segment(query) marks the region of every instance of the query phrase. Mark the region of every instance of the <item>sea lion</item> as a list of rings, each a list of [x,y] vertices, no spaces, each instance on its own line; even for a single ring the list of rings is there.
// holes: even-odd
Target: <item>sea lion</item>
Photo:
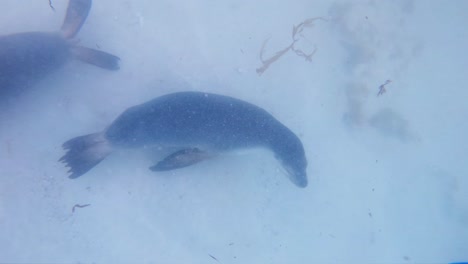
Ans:
[[[91,0],[70,0],[67,9],[66,15],[60,32],[29,32],[0,36],[0,96],[16,95],[35,81],[61,67],[72,57],[108,70],[119,70],[119,58],[111,54],[101,51],[77,45],[77,41],[73,39],[80,29],[87,17],[91,6]]]
[[[250,103],[231,97],[208,93],[198,92],[179,92],[161,96],[143,104],[131,107],[126,110],[102,132],[87,135],[74,138],[64,143],[63,147],[67,152],[59,161],[65,163],[69,168],[70,178],[76,178],[87,172],[101,161],[116,148],[141,148],[153,146],[165,146],[176,147],[180,149],[150,168],[154,171],[160,171],[176,169],[188,166],[210,157],[212,153],[216,153],[243,148],[263,147],[271,150],[286,170],[291,181],[299,187],[307,187],[307,177],[306,172],[307,162],[303,146],[299,138],[290,130],[265,110]]]

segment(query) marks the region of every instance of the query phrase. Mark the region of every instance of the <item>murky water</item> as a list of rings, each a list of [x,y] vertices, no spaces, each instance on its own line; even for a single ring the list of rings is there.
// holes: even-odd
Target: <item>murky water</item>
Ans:
[[[116,1],[94,1],[88,17],[76,37],[80,45],[120,56],[120,71],[108,71],[73,59],[56,70],[31,83],[26,90],[0,107],[0,263],[312,263],[444,263],[468,260],[468,171],[465,160],[468,155],[468,119],[467,60],[467,1],[301,1]],[[166,94],[180,91],[200,91],[231,96],[254,104],[268,111],[301,139],[308,162],[308,187],[298,188],[288,180],[285,170],[270,151],[263,149],[244,149],[222,154],[191,166],[167,172],[154,172],[147,169],[168,154],[148,149],[117,150],[77,180],[67,178],[67,168],[57,160],[65,154],[62,144],[71,138],[103,130],[127,108]],[[52,1],[53,10],[46,0],[25,1],[1,0],[0,35],[31,31],[60,31],[69,1]]]

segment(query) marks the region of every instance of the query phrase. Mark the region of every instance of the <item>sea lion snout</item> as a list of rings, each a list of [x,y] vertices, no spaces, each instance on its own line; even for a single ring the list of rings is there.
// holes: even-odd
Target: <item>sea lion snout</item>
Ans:
[[[301,188],[303,188],[307,187],[308,183],[307,176],[305,173],[301,173],[293,176],[293,179],[295,180],[292,180],[295,185]]]
[[[295,164],[287,163],[283,161],[282,164],[285,169],[286,169],[287,175],[291,182],[295,184],[297,187],[304,188],[308,185],[308,182],[306,170],[306,165]]]
[[[306,172],[308,164],[304,149],[301,141],[296,135],[286,128],[284,127],[283,132],[276,136],[276,140],[273,140],[271,144],[271,148],[274,152],[276,158],[282,165],[282,166],[286,171],[287,176],[292,183],[301,188],[305,188],[308,183],[307,176],[307,172]]]

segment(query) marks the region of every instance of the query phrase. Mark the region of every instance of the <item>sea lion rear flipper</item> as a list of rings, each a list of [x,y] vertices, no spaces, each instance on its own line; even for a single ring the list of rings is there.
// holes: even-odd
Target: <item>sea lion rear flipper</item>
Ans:
[[[61,30],[66,38],[73,38],[78,32],[85,21],[89,13],[92,4],[92,0],[70,0],[68,6],[65,18]]]
[[[64,163],[69,167],[70,178],[76,178],[84,174],[104,159],[112,151],[111,147],[103,135],[103,133],[96,133],[74,138],[69,140],[63,144],[63,148],[67,151],[65,155],[58,160]]]
[[[72,52],[75,58],[84,62],[106,69],[111,70],[119,70],[119,62],[120,58],[112,54],[97,50],[80,46],[72,46]]]
[[[155,171],[165,171],[177,169],[189,166],[197,163],[204,160],[210,156],[206,152],[202,151],[197,148],[186,148],[188,149],[183,149],[171,154],[155,165],[149,168],[150,170]]]

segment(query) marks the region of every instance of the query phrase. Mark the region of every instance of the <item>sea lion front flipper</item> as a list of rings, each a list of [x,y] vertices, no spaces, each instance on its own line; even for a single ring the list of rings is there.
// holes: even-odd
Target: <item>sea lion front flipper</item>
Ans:
[[[73,56],[77,59],[82,61],[99,67],[110,70],[119,70],[119,62],[120,58],[112,54],[97,50],[80,46],[73,46],[72,49]]]
[[[78,32],[85,21],[89,13],[92,4],[92,0],[70,0],[68,6],[65,18],[61,30],[65,38],[73,38]]]
[[[202,151],[197,148],[186,148],[188,149],[183,149],[171,154],[155,165],[149,168],[150,170],[155,171],[165,171],[177,169],[189,166],[197,163],[206,159],[210,157],[206,152]]]

